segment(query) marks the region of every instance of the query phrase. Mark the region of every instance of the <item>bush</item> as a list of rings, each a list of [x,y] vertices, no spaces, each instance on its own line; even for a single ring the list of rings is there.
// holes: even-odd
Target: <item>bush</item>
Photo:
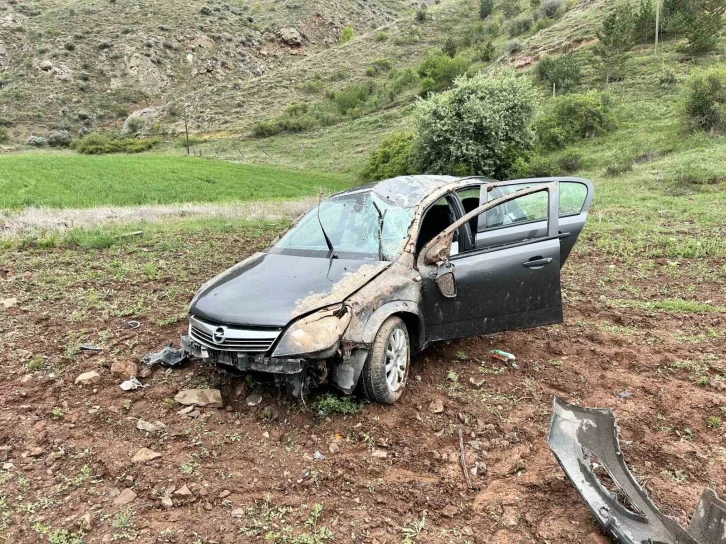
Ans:
[[[33,147],[44,147],[47,143],[47,142],[45,138],[38,136],[32,135],[27,139],[27,144]]]
[[[428,17],[427,6],[424,4],[421,8],[416,11],[416,19],[419,23],[423,23],[426,21]]]
[[[509,33],[510,37],[514,37],[519,35],[530,30],[534,24],[534,20],[531,14],[524,14],[515,18],[510,25],[509,29]]]
[[[368,100],[371,96],[373,90],[372,86],[366,85],[349,85],[333,95],[332,99],[338,108],[341,114],[346,115],[357,114],[360,109]]]
[[[379,75],[384,72],[388,72],[392,69],[392,65],[390,60],[386,58],[382,58],[374,61],[366,70],[366,75],[371,76]]]
[[[664,68],[662,72],[659,77],[659,83],[661,87],[669,87],[677,83],[677,79],[674,71],[668,68]]]
[[[509,40],[505,46],[505,50],[508,55],[513,55],[521,51],[521,45],[518,39]]]
[[[429,50],[422,61],[417,67],[417,72],[421,82],[421,89],[423,94],[440,91],[450,87],[454,80],[468,69],[469,61],[459,56],[452,58],[441,51]]]
[[[345,43],[351,40],[355,35],[354,29],[352,25],[347,25],[341,30],[339,38],[340,43]]]
[[[554,18],[565,10],[564,4],[562,0],[543,0],[539,6],[540,12],[550,19]]]
[[[517,176],[524,177],[544,177],[555,176],[561,174],[557,161],[552,156],[546,156],[536,155],[531,157],[527,161],[519,160],[515,166],[515,172]]]
[[[493,59],[495,52],[495,48],[491,41],[489,41],[484,45],[477,49],[477,55],[478,59],[485,62],[489,62]]]
[[[604,170],[604,175],[608,177],[615,177],[632,170],[633,166],[633,157],[626,155],[617,157],[607,164]]]
[[[578,152],[570,150],[563,153],[559,158],[557,162],[559,167],[561,171],[560,173],[571,173],[576,171],[580,169],[582,160],[581,156]]]
[[[113,153],[138,153],[150,150],[160,143],[160,138],[147,138],[143,139],[123,138],[119,139],[111,138],[105,135],[97,134],[89,134],[73,142],[72,148],[79,153],[95,155]]]
[[[502,0],[501,5],[502,10],[506,18],[513,18],[521,12],[521,8],[519,0]]]
[[[382,42],[387,41],[388,37],[387,33],[383,31],[380,31],[376,33],[375,37],[375,41],[378,42]]]
[[[685,35],[688,41],[687,51],[694,55],[698,55],[706,53],[717,48],[724,23],[723,15],[726,10],[726,0],[691,0],[692,7],[690,15],[685,18]]]
[[[363,178],[367,180],[373,181],[414,173],[413,167],[412,154],[414,139],[414,135],[409,132],[395,132],[383,140],[378,147],[371,155],[362,173]]]
[[[419,77],[412,67],[401,71],[391,72],[390,76],[391,80],[391,91],[393,95],[397,95],[405,89],[416,86],[419,82]]]
[[[442,48],[442,52],[452,58],[456,56],[457,51],[457,47],[456,43],[453,38],[449,37],[445,42]]]
[[[57,130],[49,132],[47,139],[47,143],[52,147],[70,147],[72,139],[70,132],[66,130]]]
[[[485,19],[490,16],[493,10],[494,6],[493,0],[480,0],[479,5],[479,15],[480,19]]]
[[[7,129],[3,127],[0,127],[0,143],[7,142],[8,140]]]
[[[550,87],[555,84],[555,92],[563,94],[570,92],[574,87],[580,83],[581,77],[580,65],[571,53],[567,53],[558,57],[546,56],[537,64],[536,71],[537,77],[542,81],[548,83]]]
[[[689,126],[693,130],[710,131],[712,134],[722,132],[726,129],[726,67],[716,67],[692,75],[687,84],[687,94],[684,107]]]
[[[495,177],[506,174],[520,155],[532,146],[533,134],[530,127],[537,107],[537,94],[528,79],[517,77],[513,71],[507,70],[491,79],[481,74],[468,78],[458,78],[450,91],[432,95],[418,105],[415,116],[417,140],[414,152],[415,165],[418,170],[441,174],[461,171]]]
[[[595,91],[590,91],[585,94],[577,94],[561,96],[552,99],[549,111],[540,116],[535,123],[535,131],[541,147],[545,149],[559,149],[576,140],[598,136],[615,128],[614,105],[609,95]]]

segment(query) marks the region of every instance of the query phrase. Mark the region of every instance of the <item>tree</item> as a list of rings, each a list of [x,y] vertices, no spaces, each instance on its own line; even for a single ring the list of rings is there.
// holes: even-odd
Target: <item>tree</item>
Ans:
[[[492,12],[494,7],[493,0],[480,0],[479,7],[479,15],[480,19],[486,19]]]
[[[599,40],[594,48],[594,52],[602,65],[606,83],[616,77],[621,77],[621,72],[624,64],[627,59],[627,53],[633,46],[633,16],[631,6],[627,3],[620,3],[615,8],[605,19],[601,27],[596,34]]]
[[[373,181],[390,178],[402,175],[415,173],[413,168],[411,159],[414,137],[413,133],[400,131],[393,133],[381,141],[380,145],[371,155],[362,173],[363,178],[367,180]]]
[[[445,42],[442,47],[442,51],[451,58],[455,58],[457,51],[457,47],[456,42],[450,36]]]
[[[704,71],[695,73],[689,80],[687,86],[687,95],[685,103],[685,111],[691,130],[699,130],[708,131],[713,134],[726,131],[726,68],[717,67]]]
[[[531,126],[537,107],[538,95],[528,78],[519,77],[510,69],[493,78],[478,74],[470,78],[458,78],[451,90],[433,95],[418,104],[415,116],[416,138],[414,149],[414,160],[417,170],[435,173],[466,173],[500,177],[506,175],[519,156],[532,147],[534,136]]]
[[[717,47],[724,22],[724,14],[726,10],[726,0],[691,0],[692,8],[684,19],[685,35],[688,40],[687,51],[696,55],[707,53]]]
[[[542,81],[548,83],[550,88],[554,84],[556,92],[562,94],[570,92],[572,88],[580,83],[581,79],[581,74],[580,65],[571,53],[567,53],[557,57],[545,55],[537,65],[536,70],[537,77]]]
[[[654,39],[655,33],[655,11],[653,5],[652,0],[640,0],[635,10],[633,18],[633,39],[635,43],[648,43]]]

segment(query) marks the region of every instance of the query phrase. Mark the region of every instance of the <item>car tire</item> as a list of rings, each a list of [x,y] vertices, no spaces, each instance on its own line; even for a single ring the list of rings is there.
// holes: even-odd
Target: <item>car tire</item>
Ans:
[[[405,323],[398,316],[392,316],[387,319],[378,330],[361,373],[359,381],[359,390],[368,400],[380,403],[391,404],[397,401],[402,394],[408,378],[410,363],[410,344],[408,332]]]

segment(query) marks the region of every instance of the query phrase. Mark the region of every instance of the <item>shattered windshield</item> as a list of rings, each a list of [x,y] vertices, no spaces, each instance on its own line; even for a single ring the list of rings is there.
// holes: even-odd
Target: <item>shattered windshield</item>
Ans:
[[[411,222],[413,210],[401,207],[379,197],[370,191],[343,194],[322,202],[319,211],[320,223],[315,207],[309,212],[275,244],[274,248],[282,253],[297,250],[320,252],[322,257],[328,255],[328,248],[320,222],[332,244],[335,254],[340,253],[362,254],[368,257],[378,258],[379,254],[380,219],[379,210],[383,216],[382,245],[384,260],[391,260],[401,249]]]

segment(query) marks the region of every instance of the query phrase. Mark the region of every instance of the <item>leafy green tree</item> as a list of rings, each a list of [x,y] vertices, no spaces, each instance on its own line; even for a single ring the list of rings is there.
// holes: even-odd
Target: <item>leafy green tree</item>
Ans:
[[[633,23],[633,39],[635,43],[647,43],[654,40],[655,34],[655,12],[652,0],[640,0],[635,9]]]
[[[491,79],[480,73],[470,78],[456,79],[452,90],[433,95],[418,104],[415,116],[416,140],[414,151],[414,160],[417,170],[435,173],[462,173],[477,174],[499,177],[505,175],[520,155],[532,147],[534,136],[531,126],[537,107],[538,94],[527,78],[519,77],[510,69]]]
[[[455,78],[466,72],[469,62],[465,59],[459,56],[452,58],[440,50],[428,50],[423,59],[416,69],[420,80],[422,94],[444,90],[452,84]]]
[[[633,13],[630,4],[623,2],[616,5],[615,9],[609,13],[596,33],[598,41],[594,48],[594,52],[601,64],[606,83],[617,77],[621,77],[622,70],[627,58],[627,54],[633,44]]]
[[[557,57],[549,56],[544,56],[537,65],[536,70],[537,77],[542,81],[548,83],[550,87],[554,84],[556,92],[560,94],[570,93],[574,86],[578,85],[581,80],[581,72],[580,65],[571,53],[567,53]]]
[[[614,110],[615,105],[610,95],[592,90],[583,94],[574,94],[557,97],[549,101],[547,110],[537,118],[534,125],[539,147],[545,150],[554,150],[563,148],[568,144],[581,139],[596,137],[614,129],[616,125]]]
[[[685,35],[688,40],[687,51],[695,55],[703,54],[716,49],[724,23],[724,15],[726,11],[726,0],[691,0],[691,10],[685,18]]]
[[[493,11],[494,5],[493,0],[480,0],[479,5],[479,15],[480,19],[485,19],[490,16]]]
[[[482,61],[486,62],[490,62],[493,58],[495,53],[495,47],[490,39],[486,44],[477,49],[478,58]]]

